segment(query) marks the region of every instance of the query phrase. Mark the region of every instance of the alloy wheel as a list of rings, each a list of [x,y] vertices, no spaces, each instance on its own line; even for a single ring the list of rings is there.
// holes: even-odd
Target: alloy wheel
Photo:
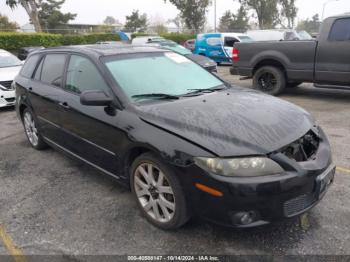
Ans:
[[[30,142],[34,147],[38,145],[39,140],[38,131],[36,127],[34,119],[31,113],[27,112],[26,112],[23,119],[24,119],[24,125],[27,136]]]
[[[277,84],[277,80],[274,74],[273,74],[269,72],[265,72],[259,77],[258,82],[261,90],[265,91],[269,91],[273,90],[276,86]]]
[[[153,164],[149,163],[141,163],[136,169],[134,175],[134,187],[137,198],[143,209],[147,214],[149,216],[156,221],[162,223],[166,223],[172,220],[174,216],[176,206],[174,193],[169,181],[166,176],[158,167]]]

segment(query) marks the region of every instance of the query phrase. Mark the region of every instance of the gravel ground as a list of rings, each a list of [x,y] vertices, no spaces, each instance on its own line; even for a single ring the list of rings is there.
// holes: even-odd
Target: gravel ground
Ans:
[[[301,219],[295,219],[260,228],[245,230],[227,229],[195,218],[183,228],[175,232],[167,232],[154,228],[141,217],[131,194],[110,178],[51,149],[41,152],[34,151],[27,142],[21,125],[12,109],[1,109],[0,116],[0,221],[17,246],[27,255],[81,255],[98,254],[105,255],[146,254],[153,255],[176,254],[189,254],[264,255],[273,253],[279,255],[350,255],[350,173],[343,171],[337,173],[335,183],[321,203]],[[350,92],[316,89],[308,84],[296,89],[288,90],[281,98],[301,106],[312,113],[329,136],[334,152],[334,160],[338,166],[349,169],[350,123]],[[251,81],[239,81],[238,77],[229,76],[229,67],[219,67],[219,73],[228,81],[246,87],[251,87]],[[0,240],[0,255],[8,254]]]

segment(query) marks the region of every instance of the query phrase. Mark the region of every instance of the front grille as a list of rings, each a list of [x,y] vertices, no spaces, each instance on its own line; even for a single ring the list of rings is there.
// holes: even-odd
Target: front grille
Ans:
[[[313,159],[318,149],[320,141],[320,139],[311,129],[306,135],[289,145],[282,149],[281,152],[291,159],[293,159],[298,162],[302,162],[307,161]]]
[[[13,81],[0,81],[0,85],[6,88],[7,89],[11,90],[13,88],[11,86]]]
[[[316,201],[315,197],[311,194],[306,194],[302,195],[293,199],[286,201],[283,206],[284,211],[284,215],[287,217],[291,217],[297,215],[301,213],[309,207],[316,202]]]
[[[15,98],[5,98],[5,99],[8,103],[12,103],[15,102]]]

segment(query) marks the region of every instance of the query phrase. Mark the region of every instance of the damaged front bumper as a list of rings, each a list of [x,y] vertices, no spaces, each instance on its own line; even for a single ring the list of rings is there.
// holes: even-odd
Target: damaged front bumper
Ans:
[[[183,177],[191,177],[191,181],[184,182],[190,191],[191,207],[197,214],[213,222],[227,226],[240,227],[252,227],[266,224],[283,219],[297,216],[309,210],[317,204],[323,198],[334,179],[336,168],[332,161],[331,150],[328,140],[322,130],[318,129],[318,137],[317,148],[314,152],[311,147],[305,149],[302,155],[308,159],[304,161],[300,161],[301,154],[286,154],[283,149],[268,156],[279,164],[286,171],[281,174],[268,176],[254,177],[224,177],[206,173],[195,165],[187,170],[188,176]],[[216,197],[192,188],[195,183],[200,183],[222,192],[222,197]],[[310,136],[305,139],[298,142],[305,142],[305,145],[314,145]],[[295,155],[299,159],[292,159]]]

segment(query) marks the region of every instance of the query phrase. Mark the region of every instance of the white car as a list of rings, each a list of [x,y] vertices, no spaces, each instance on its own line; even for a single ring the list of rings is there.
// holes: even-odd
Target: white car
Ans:
[[[4,50],[0,49],[0,107],[6,107],[15,105],[15,91],[12,87],[12,83],[14,79],[21,69],[23,64],[19,59],[10,53]]]
[[[305,31],[298,31],[291,29],[274,29],[270,30],[253,30],[247,31],[247,35],[256,41],[284,41],[303,40],[313,40],[312,36]]]

